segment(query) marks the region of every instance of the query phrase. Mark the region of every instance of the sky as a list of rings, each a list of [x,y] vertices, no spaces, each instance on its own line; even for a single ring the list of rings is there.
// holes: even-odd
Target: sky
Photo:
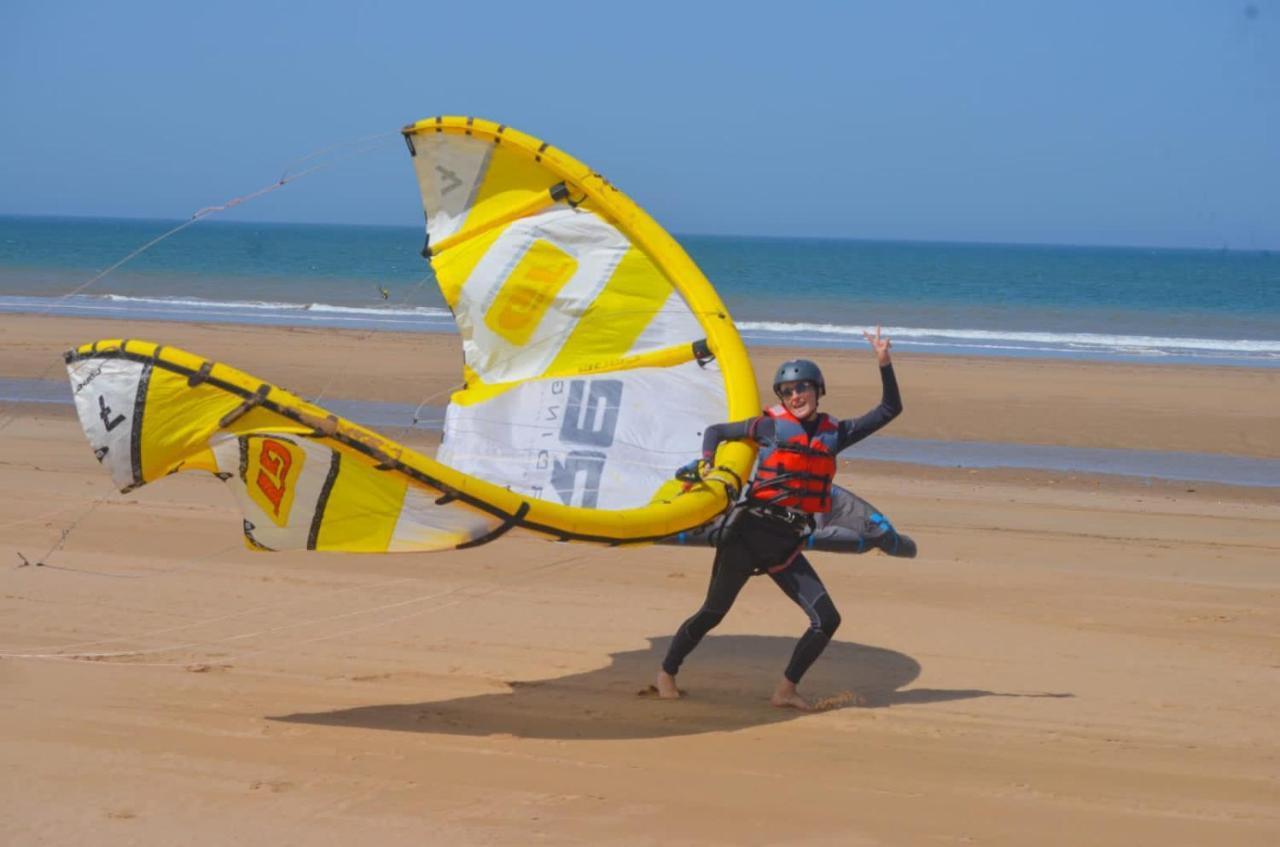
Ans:
[[[544,3],[400,2],[99,2],[7,0],[0,6],[0,214],[181,218],[322,162],[326,167],[225,214],[226,219],[418,226],[422,217],[400,126],[438,113],[484,116],[541,137],[605,174],[674,233],[1280,250],[1280,0],[1128,2],[744,2]]]

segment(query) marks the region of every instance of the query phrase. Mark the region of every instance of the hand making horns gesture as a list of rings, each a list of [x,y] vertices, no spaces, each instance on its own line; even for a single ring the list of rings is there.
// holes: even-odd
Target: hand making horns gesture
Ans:
[[[884,366],[890,364],[890,356],[891,340],[887,337],[881,337],[881,327],[878,323],[874,335],[866,331],[863,332],[864,337],[871,346],[876,355],[879,365]]]

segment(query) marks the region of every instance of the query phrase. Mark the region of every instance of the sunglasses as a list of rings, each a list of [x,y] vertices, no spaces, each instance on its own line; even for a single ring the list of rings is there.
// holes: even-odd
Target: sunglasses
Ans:
[[[777,390],[778,395],[784,399],[790,398],[791,396],[805,393],[816,390],[816,384],[811,381],[801,381],[788,385],[780,386]]]

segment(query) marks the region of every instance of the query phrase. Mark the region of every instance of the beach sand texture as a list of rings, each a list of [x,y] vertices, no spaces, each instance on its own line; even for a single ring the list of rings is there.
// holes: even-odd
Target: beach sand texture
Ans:
[[[877,504],[921,544],[921,558],[814,556],[845,623],[801,689],[834,707],[814,715],[774,709],[765,701],[806,619],[768,580],[755,580],[681,673],[688,699],[664,703],[643,695],[673,630],[702,600],[711,552],[657,547],[615,550],[508,538],[472,551],[394,557],[251,553],[243,548],[232,498],[212,478],[187,474],[120,496],[93,459],[69,407],[14,403],[0,410],[0,682],[1,830],[5,844],[723,844],[1272,845],[1280,842],[1280,491],[1022,471],[970,471],[863,462],[843,462],[841,481]],[[895,436],[1280,456],[1280,370],[896,356],[907,412],[887,430]],[[309,396],[441,404],[460,367],[454,337],[0,316],[0,377],[62,379],[61,351],[94,338],[131,336],[187,347]],[[879,399],[870,353],[823,351],[833,413],[858,414]],[[768,375],[787,350],[758,350],[757,372]]]

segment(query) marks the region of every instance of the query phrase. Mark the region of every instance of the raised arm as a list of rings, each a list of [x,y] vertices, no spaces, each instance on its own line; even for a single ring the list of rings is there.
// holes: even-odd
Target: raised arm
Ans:
[[[882,397],[879,405],[860,417],[840,421],[839,451],[867,437],[885,426],[902,412],[903,406],[890,355],[891,341],[881,335],[881,327],[877,325],[875,333],[863,332],[876,356],[882,382]]]

